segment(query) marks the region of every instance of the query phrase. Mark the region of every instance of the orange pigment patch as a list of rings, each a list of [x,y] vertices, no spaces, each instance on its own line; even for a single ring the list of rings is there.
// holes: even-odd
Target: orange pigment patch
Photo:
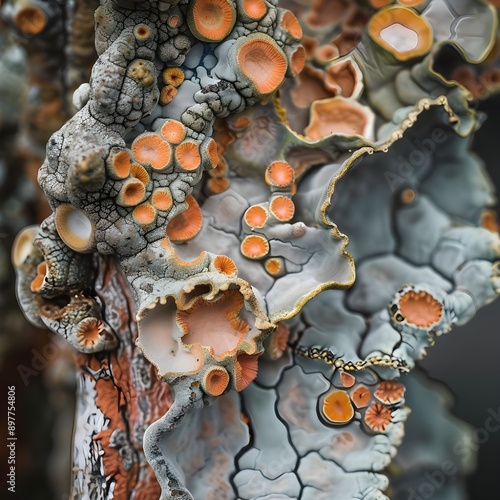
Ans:
[[[160,130],[162,135],[166,138],[169,143],[176,145],[181,143],[184,139],[186,135],[186,128],[182,123],[175,120],[167,120],[162,126]]]
[[[183,82],[185,78],[185,75],[181,68],[175,67],[170,67],[172,68],[167,68],[162,72],[162,76],[163,82],[167,85],[173,86],[175,88],[179,87]]]
[[[151,165],[152,168],[160,170],[169,166],[172,155],[171,146],[157,134],[147,133],[139,136],[132,144],[132,151],[134,156],[137,161]]]
[[[160,93],[160,104],[165,105],[170,103],[174,99],[178,92],[178,91],[174,86],[170,85],[165,85],[162,89]]]
[[[169,210],[172,206],[173,202],[171,194],[168,188],[159,188],[154,190],[151,198],[152,204],[156,209],[160,210],[165,211]]]
[[[361,106],[340,97],[333,98],[316,101],[312,104],[310,121],[305,130],[306,136],[315,141],[333,134],[354,135],[364,135],[369,119],[366,112]]]
[[[144,185],[139,179],[131,178],[126,181],[120,190],[117,196],[117,202],[119,205],[128,207],[137,205],[142,201],[145,195],[146,190]]]
[[[352,387],[355,383],[355,379],[356,380],[354,376],[346,372],[341,372],[340,376],[342,385],[347,388],[348,388]]]
[[[218,396],[222,395],[229,385],[230,377],[226,369],[222,367],[215,367],[208,370],[203,379],[202,386],[203,390],[208,394],[212,396]]]
[[[99,341],[100,335],[104,328],[103,322],[95,318],[88,318],[83,320],[77,330],[76,335],[77,342],[84,348],[90,348],[96,344]]]
[[[141,225],[147,225],[151,224],[155,221],[156,217],[156,209],[152,205],[148,203],[144,203],[136,207],[132,212],[132,216],[135,222]]]
[[[223,156],[219,156],[219,161],[216,167],[210,171],[209,170],[209,175],[213,176],[214,177],[220,177],[225,176],[228,170],[228,166],[226,161]],[[221,154],[220,150],[221,150],[220,146],[218,144],[218,151],[219,155]]]
[[[243,352],[242,354],[238,355],[235,362],[235,381],[234,383],[236,391],[240,392],[246,388],[258,375],[258,359],[260,354],[249,355]]]
[[[214,258],[213,263],[214,268],[221,273],[230,276],[237,274],[237,267],[233,260],[225,255],[219,255]]]
[[[269,208],[273,216],[281,222],[285,222],[289,221],[293,218],[295,210],[295,206],[292,200],[284,196],[277,196],[272,198]]]
[[[187,19],[188,25],[193,35],[202,41],[209,42],[215,42],[223,40],[229,34],[233,28],[236,20],[236,12],[232,0],[194,0],[190,5]]]
[[[361,33],[365,30],[345,30],[332,40],[332,42],[338,49],[340,57],[341,56],[347,55],[356,48],[359,44],[362,38]]]
[[[242,254],[246,257],[250,259],[258,259],[264,257],[269,251],[269,244],[266,238],[256,235],[252,235],[246,237],[241,244],[240,249]]]
[[[143,166],[137,163],[135,163],[130,166],[130,176],[137,179],[146,186],[149,183],[150,179],[149,173],[147,171]]]
[[[244,116],[240,116],[235,119],[231,124],[233,128],[240,130],[247,128],[251,123],[250,119],[248,117]]]
[[[219,159],[217,143],[212,139],[210,139],[206,147],[206,152],[211,164],[211,168],[215,168],[218,164],[220,160]]]
[[[360,385],[351,392],[351,398],[354,404],[358,409],[363,408],[367,406],[371,398],[371,392],[366,386]]]
[[[351,2],[333,2],[330,0],[314,0],[312,3],[311,10],[306,19],[307,24],[314,28],[317,28],[336,25],[346,13],[347,9],[352,8]]]
[[[228,145],[234,142],[236,138],[235,134],[229,127],[227,122],[223,119],[216,119],[213,126],[214,130],[212,137],[216,142],[218,146],[218,150],[219,156],[223,154],[226,150]]]
[[[375,8],[381,8],[386,6],[392,3],[392,0],[370,0],[370,4]]]
[[[173,15],[169,17],[167,23],[170,26],[168,27],[174,28],[178,27],[181,21],[179,16],[177,15]]]
[[[185,141],[177,147],[175,153],[175,157],[181,168],[185,170],[190,171],[197,169],[201,163],[201,157],[198,145],[194,142],[189,141]]]
[[[404,189],[401,193],[400,198],[402,203],[406,204],[410,204],[411,203],[415,200],[416,196],[416,194],[414,190],[407,188],[409,189]]]
[[[423,3],[426,0],[398,0],[399,3],[405,6],[415,6]]]
[[[275,258],[273,257],[266,260],[264,266],[266,270],[271,276],[278,277],[283,275],[285,270],[285,266],[283,260],[280,258]]]
[[[316,101],[330,98],[336,95],[336,89],[329,84],[326,80],[324,71],[311,66],[310,64],[306,64],[298,76],[295,86],[291,92],[291,96],[294,104],[301,108],[308,108]]]
[[[319,44],[319,42],[314,38],[304,35],[302,39],[301,43],[304,48],[306,52],[306,58],[312,58],[315,51]]]
[[[443,305],[431,295],[424,291],[416,291],[410,290],[403,295],[399,301],[399,308],[402,315],[408,323],[412,324],[418,327],[427,328],[439,321],[442,315]]]
[[[170,221],[167,226],[166,233],[172,242],[181,242],[189,240],[195,237],[201,229],[203,224],[203,218],[201,210],[195,198],[191,195],[188,195],[185,200],[188,204],[188,209],[179,214]]]
[[[168,251],[168,252],[172,257],[175,261],[177,265],[187,267],[191,267],[202,262],[206,257],[206,252],[204,251],[200,253],[197,257],[190,261],[186,261],[182,259],[177,255],[176,248],[172,245],[170,240],[167,238],[162,238],[160,241],[161,246]]]
[[[262,228],[266,223],[268,218],[268,214],[267,210],[263,207],[258,205],[250,206],[246,211],[244,215],[244,220],[246,224],[250,227],[255,228]]]
[[[270,164],[267,168],[265,172],[265,180],[268,185],[275,187],[284,188],[290,186],[294,182],[295,178],[294,171],[292,167],[288,162],[284,161],[275,161]]]
[[[110,176],[114,179],[123,179],[127,178],[130,174],[131,160],[129,152],[126,150],[122,150],[112,156],[109,171]]]
[[[229,188],[230,184],[230,182],[228,178],[222,177],[218,177],[216,178],[212,178],[208,180],[207,185],[208,188],[211,193],[215,194],[219,194],[225,191]]]
[[[354,409],[348,395],[345,391],[338,390],[330,393],[323,401],[322,412],[323,416],[330,422],[334,424],[345,424],[352,420],[354,416]]]
[[[149,39],[151,35],[151,29],[146,25],[143,24],[136,26],[134,30],[134,34],[138,40],[144,41]]]
[[[377,385],[377,388],[374,395],[378,399],[382,402],[388,404],[393,404],[399,402],[403,397],[405,391],[405,387],[397,382],[391,381],[383,381]]]
[[[326,79],[329,84],[338,88],[339,90],[339,94],[345,97],[351,97],[353,94],[358,84],[358,79],[359,77],[351,61],[349,60],[345,60],[331,65],[326,71]]]
[[[339,52],[337,47],[333,45],[322,45],[315,50],[314,55],[316,60],[321,63],[325,63],[334,59],[339,56]]]
[[[96,392],[95,402],[109,424],[106,429],[93,436],[93,441],[98,448],[104,450],[101,459],[105,477],[112,477],[114,482],[114,500],[123,500],[135,496],[142,499],[160,498],[161,491],[152,469],[140,471],[138,462],[134,461],[130,470],[125,470],[124,461],[120,454],[121,448],[110,446],[111,435],[118,429],[127,434],[127,429],[144,429],[163,416],[172,404],[172,399],[169,386],[156,376],[156,369],[148,362],[137,364],[137,360],[143,358],[140,349],[135,344],[137,333],[136,322],[128,315],[135,307],[123,277],[113,259],[109,259],[100,267],[101,276],[96,283],[96,290],[106,304],[107,313],[115,319],[118,338],[130,338],[130,349],[111,351],[106,356],[76,353],[76,364]],[[143,451],[141,432],[130,434],[131,453],[138,457]],[[144,378],[149,384],[138,384],[132,382],[136,380],[138,365]],[[153,402],[145,409],[140,407],[136,402],[143,399]],[[112,375],[95,380],[92,374],[105,373]],[[78,420],[75,425],[82,425]]]
[[[285,31],[289,33],[295,40],[299,40],[303,37],[303,32],[299,22],[296,17],[293,13],[289,11],[285,11],[280,23],[281,28]]]
[[[267,7],[264,0],[242,0],[242,9],[245,15],[249,17],[252,20],[260,20],[267,12]]]
[[[389,408],[381,404],[375,403],[370,406],[366,411],[364,419],[369,428],[376,432],[384,432],[392,420],[392,414]]]
[[[258,92],[264,95],[274,92],[283,82],[287,69],[287,60],[285,55],[272,38],[259,35],[251,35],[238,49],[237,60],[242,72],[250,79]]]
[[[283,322],[279,322],[275,331],[271,335],[269,343],[268,352],[272,360],[276,360],[281,358],[288,346],[288,342],[290,335],[290,330]]]
[[[495,211],[491,210],[487,210],[482,213],[481,219],[481,223],[482,227],[496,233],[500,232],[500,227],[497,220]]]
[[[28,6],[20,9],[16,14],[14,18],[14,23],[22,32],[32,35],[36,35],[41,33],[45,28],[47,23],[47,19],[45,14],[41,8],[34,6]]]
[[[291,72],[293,77],[297,76],[304,69],[306,61],[306,52],[303,46],[299,45],[293,53],[291,57]]]
[[[42,261],[37,267],[37,275],[32,281],[30,285],[30,287],[31,291],[35,293],[39,291],[42,286],[43,285],[47,270],[47,265],[45,261]]]

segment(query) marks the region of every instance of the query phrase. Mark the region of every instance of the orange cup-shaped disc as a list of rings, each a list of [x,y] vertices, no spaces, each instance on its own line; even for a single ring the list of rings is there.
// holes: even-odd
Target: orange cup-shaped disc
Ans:
[[[354,409],[351,403],[349,396],[345,391],[339,390],[329,393],[324,399],[322,407],[322,414],[331,423],[340,425],[348,423],[354,416]]]
[[[135,222],[141,225],[145,226],[151,224],[155,221],[156,217],[156,209],[152,205],[148,203],[144,203],[136,207],[135,208],[132,213],[132,216]]]
[[[197,143],[190,141],[185,141],[177,147],[175,153],[175,157],[178,163],[182,169],[189,171],[196,170],[200,166],[201,162],[201,157],[198,145]]]
[[[250,227],[255,228],[262,228],[266,223],[268,218],[268,214],[267,210],[263,207],[258,205],[250,206],[245,213],[244,218],[245,223]]]
[[[136,160],[141,163],[149,164],[153,169],[160,170],[169,166],[171,161],[172,155],[171,146],[163,139],[159,135],[152,133],[144,133],[137,137],[132,146],[132,151]]]
[[[214,258],[213,263],[214,268],[221,273],[230,276],[237,274],[237,267],[233,260],[225,255],[219,255]]]
[[[127,150],[123,149],[116,152],[117,153],[112,154],[107,163],[107,170],[109,174],[112,179],[123,179],[127,178],[130,174],[131,162],[130,154]]]
[[[41,33],[45,29],[47,22],[47,18],[42,9],[34,5],[28,5],[20,9],[15,13],[14,20],[15,25],[22,31],[30,35],[36,35]]]
[[[430,294],[424,291],[417,291],[409,290],[399,299],[399,307],[402,315],[408,323],[412,324],[418,327],[428,328],[439,321],[442,315],[443,308],[442,304],[438,301]]]
[[[204,392],[212,396],[219,396],[224,393],[227,388],[229,384],[230,378],[229,374],[225,368],[217,366],[208,370],[205,375],[202,382],[202,387]]]
[[[72,206],[71,204],[61,204],[56,209],[55,218],[56,228],[59,235],[66,245],[75,251],[84,253],[93,251],[95,246],[94,236],[95,230],[94,222],[90,218],[84,211]]]
[[[285,222],[289,221],[293,218],[295,210],[295,206],[293,202],[290,198],[283,196],[276,196],[271,200],[269,208],[273,216],[281,222]]]
[[[421,57],[428,53],[432,46],[433,42],[433,32],[432,27],[427,20],[412,9],[400,6],[391,6],[377,12],[371,19],[368,25],[368,33],[372,40],[385,50],[390,53],[397,59],[401,61],[405,61],[417,57]]]
[[[243,14],[251,20],[258,20],[262,18],[267,12],[267,8],[265,0],[241,0],[241,7]]]
[[[284,188],[289,186],[293,183],[295,178],[293,169],[289,163],[284,161],[275,161],[270,164],[267,168],[265,172],[265,177],[266,183],[270,185],[275,187]]]
[[[283,81],[287,70],[288,65],[286,57],[284,53],[272,38],[263,34],[255,34],[247,37],[237,48],[237,60],[239,68],[243,73],[252,83],[259,94],[263,95],[267,95],[272,93],[279,88]]]
[[[181,242],[189,240],[195,237],[201,229],[203,224],[203,218],[201,210],[195,198],[191,194],[185,198],[188,205],[187,210],[174,217],[167,225],[166,233],[172,242]]]
[[[134,178],[131,178],[126,180],[119,192],[116,199],[117,202],[120,206],[129,207],[138,205],[144,198],[146,191],[144,184],[138,179]]]
[[[366,407],[371,399],[371,392],[366,386],[360,385],[354,389],[351,393],[351,397],[353,402],[358,409]]]
[[[366,411],[364,419],[369,428],[376,432],[384,432],[392,420],[392,414],[389,408],[379,403],[375,403],[370,406]]]
[[[164,211],[168,210],[172,207],[173,203],[172,197],[169,188],[159,188],[154,190],[152,196],[151,200],[152,204],[156,209]]]
[[[186,128],[182,123],[175,120],[167,120],[162,126],[160,130],[162,135],[166,138],[169,143],[176,145],[181,143],[184,139],[186,135]]]
[[[241,244],[240,249],[242,254],[246,257],[250,259],[259,259],[267,255],[269,251],[269,244],[266,238],[258,235],[250,235],[245,238]]]
[[[232,0],[192,0],[189,5],[187,20],[188,25],[193,35],[201,41],[210,42],[217,42],[223,40],[232,30],[236,21],[236,12]]]

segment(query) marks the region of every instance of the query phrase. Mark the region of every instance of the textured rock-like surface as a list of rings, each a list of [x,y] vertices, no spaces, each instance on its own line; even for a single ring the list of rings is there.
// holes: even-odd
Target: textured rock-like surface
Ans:
[[[437,61],[443,50],[454,51],[469,64],[481,63],[492,49],[496,26],[494,10],[483,1],[373,2],[228,0],[133,1],[103,0],[96,12],[96,61],[88,83],[77,88],[73,101],[80,110],[50,138],[38,177],[54,215],[20,234],[13,251],[19,301],[28,320],[39,326],[46,325],[77,349],[81,379],[78,442],[75,452],[75,493],[93,498],[125,498],[135,491],[154,498],[228,498],[255,499],[285,498],[383,499],[389,482],[384,474],[402,440],[406,417],[404,373],[410,371],[438,336],[469,320],[479,308],[494,300],[500,288],[500,237],[488,213],[494,201],[493,189],[478,160],[469,151],[470,136],[481,123],[467,88],[449,78]]]

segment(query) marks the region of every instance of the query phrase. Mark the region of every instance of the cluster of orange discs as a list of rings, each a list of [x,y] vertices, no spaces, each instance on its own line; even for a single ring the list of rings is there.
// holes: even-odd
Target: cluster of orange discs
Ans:
[[[217,144],[218,162],[214,169],[208,170],[209,178],[206,185],[209,193],[213,195],[219,194],[227,190],[230,185],[230,181],[228,177],[228,166],[223,156],[228,146],[235,140],[235,135],[228,129],[224,120],[216,120],[214,123],[214,129],[213,136]],[[236,120],[245,120],[249,122],[248,118],[244,117],[240,117]]]
[[[268,166],[265,172],[266,183],[270,186],[272,193],[269,203],[254,205],[248,208],[244,215],[244,222],[253,231],[263,228],[267,224],[285,223],[292,221],[295,211],[295,206],[291,198],[295,190],[295,176],[294,171],[290,164],[284,161],[275,161]],[[240,248],[243,255],[250,259],[263,259],[269,252],[269,241],[262,235],[253,234],[245,237]],[[284,261],[280,258],[271,257],[264,262],[266,270],[270,275],[279,276],[284,272]]]
[[[323,398],[320,406],[321,414],[328,423],[336,425],[345,425],[353,419],[355,414],[355,408],[363,414],[363,419],[368,428],[375,432],[384,432],[392,420],[392,413],[391,406],[401,402],[404,394],[404,386],[394,381],[383,381],[377,384],[372,395],[372,389],[362,384],[357,384],[355,388],[355,376],[345,372],[341,372],[341,384],[351,391],[336,389],[330,392]]]
[[[162,73],[162,79],[164,84],[165,84],[160,93],[160,97],[159,101],[161,105],[165,105],[171,102],[177,94],[178,90],[176,89],[181,85],[185,78],[184,72],[180,68],[176,67],[171,67],[165,69]]]
[[[168,187],[154,187],[155,177],[173,172],[192,172],[202,167],[213,168],[218,162],[217,146],[214,140],[210,139],[201,146],[196,142],[186,138],[186,128],[182,123],[175,120],[166,120],[158,132],[142,134],[136,138],[131,147],[134,163],[129,150],[120,150],[110,156],[107,166],[109,176],[116,180],[125,180],[116,198],[117,204],[124,207],[133,207],[132,216],[135,222],[142,226],[148,226],[154,223],[159,212],[169,212],[173,205],[172,193]],[[167,235],[174,242],[189,240],[201,230],[202,219],[201,211],[193,196],[187,196],[188,209],[171,220],[167,228]],[[153,188],[149,197],[147,187],[153,181]]]

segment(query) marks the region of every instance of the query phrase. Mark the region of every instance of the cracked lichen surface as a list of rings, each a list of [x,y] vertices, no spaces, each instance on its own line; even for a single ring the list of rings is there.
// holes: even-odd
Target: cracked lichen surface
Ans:
[[[316,499],[381,499],[389,483],[385,473],[401,443],[408,412],[404,397],[406,375],[440,335],[469,320],[478,309],[495,299],[500,287],[498,232],[480,226],[494,201],[492,186],[478,159],[469,151],[470,137],[481,122],[467,89],[439,72],[435,62],[441,49],[454,49],[467,64],[481,63],[491,50],[497,24],[494,12],[485,2],[432,0],[409,7],[372,8],[355,2],[226,0],[156,2],[103,0],[96,13],[96,62],[88,85],[78,88],[74,100],[81,108],[49,141],[38,179],[54,212],[40,227],[26,228],[15,244],[13,259],[18,275],[18,299],[28,319],[38,326],[47,325],[82,353],[82,399],[96,400],[91,410],[79,411],[81,420],[96,427],[101,454],[83,443],[75,452],[75,491],[84,496],[105,478],[104,498],[118,497],[149,483],[148,499],[160,493],[146,473],[130,487],[126,475],[145,463],[137,436],[144,434],[144,453],[161,487],[161,498]],[[127,393],[127,404],[140,406],[129,418],[139,423],[131,442],[117,410],[126,361],[132,362],[131,378],[139,397]],[[403,44],[392,46],[386,30],[397,24]],[[163,395],[161,411],[149,408],[147,394]],[[152,368],[161,381],[145,382]],[[414,35],[422,38],[417,50],[410,49]],[[122,309],[111,302],[119,296]]]

